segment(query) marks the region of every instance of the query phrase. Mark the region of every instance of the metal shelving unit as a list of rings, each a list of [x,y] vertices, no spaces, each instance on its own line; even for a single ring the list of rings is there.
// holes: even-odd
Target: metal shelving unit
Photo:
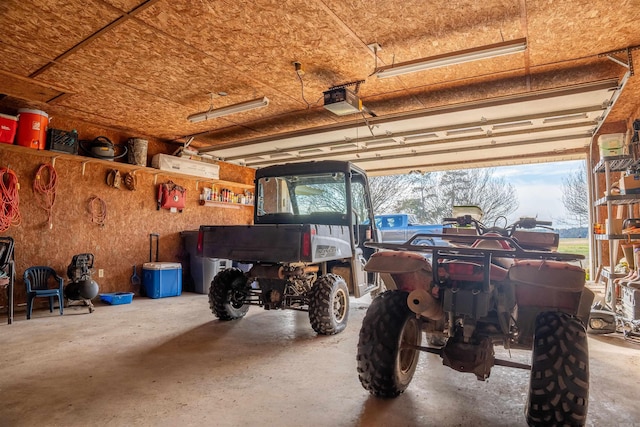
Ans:
[[[594,206],[606,206],[607,212],[605,220],[613,217],[613,207],[617,205],[620,206],[627,206],[631,215],[631,209],[633,204],[640,203],[640,194],[608,195],[612,186],[611,177],[611,173],[616,172],[620,172],[630,169],[638,168],[640,164],[640,160],[633,159],[631,156],[623,155],[624,156],[605,157],[600,160],[593,170],[594,173],[605,173],[605,187],[607,195],[595,201]],[[595,241],[609,241],[609,266],[601,268],[601,275],[606,281],[605,295],[611,295],[611,299],[605,302],[610,306],[611,310],[615,312],[617,302],[615,296],[615,289],[613,289],[613,280],[618,277],[625,276],[622,274],[611,273],[616,265],[616,258],[617,249],[616,242],[627,240],[640,240],[640,234],[595,234]],[[597,222],[604,223],[597,214]]]

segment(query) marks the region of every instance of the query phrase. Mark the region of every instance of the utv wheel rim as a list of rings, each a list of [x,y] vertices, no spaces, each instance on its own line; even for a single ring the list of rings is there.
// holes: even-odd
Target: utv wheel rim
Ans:
[[[398,356],[398,363],[399,373],[403,376],[410,375],[416,363],[416,360],[419,354],[415,348],[410,348],[413,346],[417,346],[418,344],[421,332],[418,327],[418,323],[414,318],[410,318],[406,322],[402,329],[400,339],[400,350]]]
[[[333,314],[335,319],[337,323],[341,323],[344,319],[346,315],[347,299],[348,297],[342,289],[338,289],[334,297],[333,302]]]

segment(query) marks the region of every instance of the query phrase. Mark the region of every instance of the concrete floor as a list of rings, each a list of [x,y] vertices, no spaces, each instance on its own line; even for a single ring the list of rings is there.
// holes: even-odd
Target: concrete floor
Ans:
[[[356,373],[355,358],[359,328],[369,303],[366,299],[352,300],[349,325],[344,332],[335,336],[317,336],[309,325],[307,313],[291,311],[267,311],[253,306],[243,320],[221,323],[210,313],[206,295],[186,293],[179,297],[154,300],[136,296],[132,304],[112,306],[98,304],[93,315],[84,308],[67,308],[63,317],[39,309],[28,322],[20,311],[13,325],[0,325],[0,369],[0,426],[409,426],[526,426],[523,414],[528,383],[528,371],[495,367],[488,381],[479,383],[471,374],[461,374],[443,366],[438,356],[423,353],[414,380],[404,394],[390,401],[373,398],[361,387]],[[590,337],[591,379],[589,426],[628,426],[640,421],[640,345],[625,342],[620,336]],[[514,351],[513,359],[528,364],[529,352]]]

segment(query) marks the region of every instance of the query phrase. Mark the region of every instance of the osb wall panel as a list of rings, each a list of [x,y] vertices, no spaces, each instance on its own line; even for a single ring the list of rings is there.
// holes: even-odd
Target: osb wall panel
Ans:
[[[129,291],[133,265],[137,265],[140,275],[141,264],[149,261],[149,233],[159,233],[159,261],[183,262],[186,274],[189,262],[180,237],[180,231],[197,229],[201,224],[249,224],[252,220],[252,207],[241,206],[237,209],[199,206],[199,196],[203,183],[191,178],[169,176],[148,167],[136,171],[137,189],[131,192],[122,185],[119,190],[106,185],[106,174],[112,168],[118,169],[119,163],[94,160],[86,164],[82,174],[82,162],[88,158],[61,156],[54,160],[58,181],[51,228],[47,225],[47,214],[40,206],[32,187],[36,172],[41,165],[51,162],[51,156],[40,155],[37,150],[6,148],[0,143],[0,167],[8,166],[18,175],[20,184],[20,207],[22,223],[2,234],[12,236],[16,242],[16,266],[19,279],[16,288],[16,302],[25,303],[24,286],[21,278],[25,269],[32,265],[50,265],[66,278],[66,269],[74,254],[89,252],[94,254],[96,273],[93,278],[99,283],[101,292]],[[157,192],[153,174],[159,172],[157,183],[165,182],[170,179],[187,189],[187,204],[183,213],[171,213],[167,210],[156,210]],[[254,170],[221,162],[221,179],[244,183],[252,183]],[[107,215],[104,227],[92,222],[89,201],[92,196],[99,196],[107,205]],[[97,269],[104,269],[104,278],[97,278]],[[131,167],[119,166],[123,176]]]
[[[606,120],[613,121],[627,120],[632,117],[640,117],[638,113],[640,109],[640,80],[638,77],[638,70],[640,70],[640,50],[632,51],[635,75],[630,77],[617,102],[615,108]],[[616,65],[619,70],[620,74],[627,71],[623,67]]]
[[[556,1],[551,4],[548,0],[526,0],[528,33],[536,35],[530,39],[531,65],[548,64],[591,55],[595,52],[601,53],[627,47],[626,43],[640,44],[640,33],[637,29],[637,23],[640,19],[640,11],[636,0],[591,1],[587,0],[566,2]]]
[[[291,62],[295,60],[301,61],[315,77],[307,82],[310,99],[316,99],[327,87],[340,83],[365,78],[371,70],[365,66],[371,65],[370,56],[362,42],[346,36],[343,29],[319,2],[299,2],[275,0],[261,0],[250,7],[240,2],[225,2],[225,7],[215,8],[204,2],[192,2],[186,3],[163,1],[139,14],[138,18],[166,33],[170,33],[225,64],[231,65],[239,72],[250,76],[267,86],[277,82],[277,88],[291,97],[299,95],[299,83]]]
[[[400,8],[395,2],[372,2],[364,0],[331,0],[325,2],[334,13],[368,43],[378,42],[384,48],[379,54],[386,64],[411,60],[472,47],[469,36],[473,34],[473,45],[479,46],[521,37],[520,14],[520,0],[492,0],[479,2],[472,0],[455,1],[439,0],[426,2],[418,0],[403,1]]]
[[[0,43],[0,69],[26,77],[50,61],[42,56],[30,53],[25,50],[2,43]]]
[[[105,0],[105,2],[110,4],[115,7],[124,12],[129,12],[134,9],[138,6],[143,3],[147,3],[147,1],[141,0]]]
[[[37,0],[26,2],[18,0],[3,0],[0,4],[0,42],[13,46],[17,46],[32,53],[47,55],[51,60],[56,57],[109,23],[118,17],[119,13],[109,6],[97,0]]]
[[[207,93],[211,92],[226,91],[229,97],[219,101],[230,104],[240,102],[251,98],[251,88],[256,84],[247,76],[240,74],[235,70],[176,39],[157,31],[134,19],[130,19],[91,43],[79,49],[62,62],[82,70],[100,70],[95,76],[102,80],[140,88],[159,97],[170,99],[195,111],[196,108],[207,109],[209,104]],[[233,81],[232,85],[216,88],[220,81]],[[206,105],[197,105],[204,100]],[[188,80],[193,84],[185,85]]]

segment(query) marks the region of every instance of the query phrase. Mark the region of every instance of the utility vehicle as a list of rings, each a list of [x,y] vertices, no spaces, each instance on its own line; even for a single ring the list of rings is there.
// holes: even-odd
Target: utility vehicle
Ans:
[[[200,256],[227,259],[252,266],[247,272],[234,268],[221,271],[214,277],[209,293],[209,303],[212,311],[221,321],[243,318],[252,304],[266,309],[291,309],[308,311],[311,326],[317,333],[329,335],[341,332],[347,325],[349,310],[349,295],[360,297],[378,289],[381,284],[378,273],[365,271],[364,265],[375,250],[364,246],[365,240],[378,241],[374,221],[367,177],[364,171],[349,162],[331,161],[283,164],[256,170],[254,220],[254,225],[216,226],[200,226],[198,240],[198,252]]]

